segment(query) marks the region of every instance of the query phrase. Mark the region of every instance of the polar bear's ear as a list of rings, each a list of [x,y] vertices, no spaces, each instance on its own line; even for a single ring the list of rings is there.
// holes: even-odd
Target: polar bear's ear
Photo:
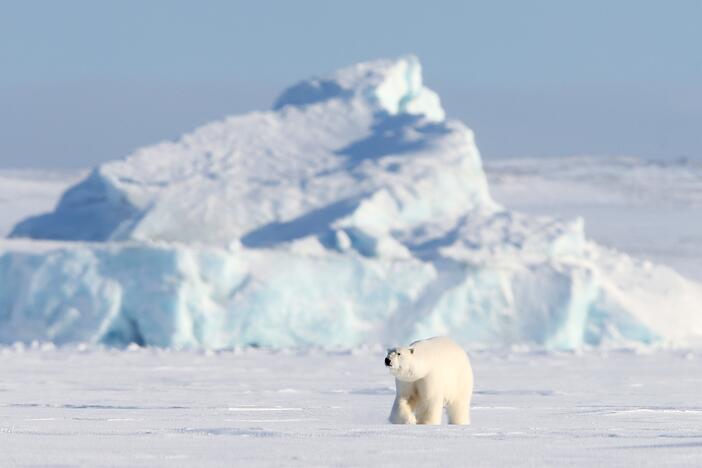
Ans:
[[[415,350],[414,348],[409,348],[410,353],[413,354]]]

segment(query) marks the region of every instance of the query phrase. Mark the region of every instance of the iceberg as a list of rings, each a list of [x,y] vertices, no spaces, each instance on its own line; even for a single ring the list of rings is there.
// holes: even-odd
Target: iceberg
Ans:
[[[505,208],[492,199],[472,132],[461,122],[446,118],[437,94],[423,85],[420,62],[413,55],[363,63],[298,83],[282,93],[270,111],[231,117],[203,126],[177,140],[140,149],[124,159],[103,164],[64,193],[54,211],[18,222],[7,240],[0,241],[0,342],[45,340],[59,344],[77,342],[207,348],[242,346],[288,347],[303,346],[340,347],[404,342],[437,334],[449,334],[467,346],[506,346],[523,343],[567,350],[587,345],[658,344],[687,345],[702,342],[702,286],[666,268],[639,261],[587,241],[582,219],[570,221],[524,215]]]
[[[383,219],[381,228],[407,229],[433,219],[452,219],[465,209],[492,204],[472,132],[459,121],[446,121],[437,94],[423,86],[419,61],[412,56],[393,61],[384,60],[356,65],[322,79],[313,79],[291,87],[277,100],[274,111],[237,116],[203,126],[176,142],[167,142],[141,149],[123,160],[105,163],[64,194],[54,212],[25,220],[15,227],[10,236],[43,239],[98,241],[123,240],[158,240],[226,245],[236,238],[253,247],[269,246],[314,234],[320,235],[335,222],[360,210],[367,223],[373,209],[395,209],[393,219]],[[374,208],[379,202],[388,205]]]

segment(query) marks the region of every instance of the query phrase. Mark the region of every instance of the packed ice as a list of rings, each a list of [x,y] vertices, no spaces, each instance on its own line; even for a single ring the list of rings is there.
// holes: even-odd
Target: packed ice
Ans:
[[[298,346],[344,347],[402,342],[447,333],[465,345],[501,346],[524,343],[559,349],[626,344],[691,345],[702,341],[702,286],[663,266],[657,266],[598,245],[586,239],[583,219],[563,220],[511,211],[493,200],[471,130],[459,121],[446,119],[437,94],[423,85],[419,60],[412,56],[363,63],[297,84],[282,93],[272,111],[236,116],[205,125],[178,140],[143,148],[124,159],[103,164],[64,193],[54,211],[20,221],[0,246],[0,342],[39,341],[219,348],[250,345],[276,348]]]

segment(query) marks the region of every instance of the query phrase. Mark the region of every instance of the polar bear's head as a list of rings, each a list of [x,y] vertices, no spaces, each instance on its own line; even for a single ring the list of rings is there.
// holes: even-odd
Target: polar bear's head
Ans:
[[[416,349],[412,347],[399,347],[388,349],[385,361],[385,366],[390,370],[391,374],[401,381],[408,382],[412,382],[425,377],[428,371],[420,358]]]

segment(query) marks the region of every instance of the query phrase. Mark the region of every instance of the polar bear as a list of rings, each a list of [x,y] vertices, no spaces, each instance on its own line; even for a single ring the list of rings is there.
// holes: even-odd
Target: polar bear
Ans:
[[[389,349],[384,363],[396,380],[396,396],[389,419],[392,424],[441,424],[443,407],[447,407],[449,424],[470,424],[470,404],[473,388],[473,373],[469,359],[465,351],[448,337],[435,337],[414,342],[408,347],[401,347]]]

